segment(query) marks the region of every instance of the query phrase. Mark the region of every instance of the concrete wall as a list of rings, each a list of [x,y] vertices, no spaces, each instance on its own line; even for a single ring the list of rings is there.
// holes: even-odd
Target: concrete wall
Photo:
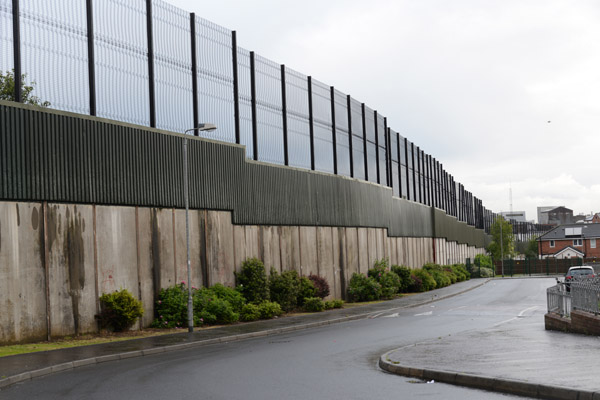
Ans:
[[[99,310],[98,296],[123,288],[127,289],[144,303],[145,314],[140,324],[147,327],[152,321],[154,300],[159,290],[187,280],[185,212],[179,209],[64,204],[0,202],[0,335],[0,343],[29,341],[94,331],[98,329],[94,316]],[[222,211],[190,210],[189,217],[192,285],[197,287],[221,283],[234,286],[234,273],[247,257],[257,257],[263,260],[268,270],[272,267],[278,271],[296,270],[303,276],[317,274],[325,277],[330,284],[331,297],[343,298],[350,278],[354,272],[366,273],[376,260],[387,258],[391,264],[401,264],[416,268],[428,262],[449,263],[464,262],[467,257],[472,258],[483,250],[437,238],[389,237],[386,229],[379,228],[233,225],[231,212]]]

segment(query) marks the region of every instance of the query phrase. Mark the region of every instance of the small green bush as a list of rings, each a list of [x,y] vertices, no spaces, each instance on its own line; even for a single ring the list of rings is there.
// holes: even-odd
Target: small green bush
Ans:
[[[316,292],[314,296],[319,297],[323,299],[330,294],[330,288],[327,280],[323,277],[316,275],[311,274],[307,277],[313,284],[316,289]],[[311,297],[310,295],[305,297]]]
[[[411,270],[409,267],[403,266],[394,265],[391,267],[391,271],[400,277],[400,283],[399,292],[404,293],[409,292],[409,288],[413,285],[411,275]]]
[[[240,291],[234,288],[228,287],[218,283],[210,287],[210,291],[217,297],[224,300],[228,301],[231,306],[235,312],[239,313],[246,302],[246,300]]]
[[[299,291],[298,295],[297,302],[298,307],[303,307],[305,298],[316,297],[318,290],[313,282],[309,278],[305,277],[301,277],[299,283]]]
[[[348,295],[351,300],[359,302],[362,301],[372,301],[377,300],[381,297],[382,291],[381,285],[373,278],[358,273],[354,273],[351,278],[348,289]]]
[[[344,301],[339,299],[335,299],[333,300],[325,301],[324,304],[325,304],[325,308],[326,310],[342,308],[344,303]]]
[[[374,278],[378,281],[378,277],[382,276],[384,272],[388,270],[388,263],[387,259],[383,259],[379,260],[376,260],[374,264],[373,268],[369,269],[367,275]]]
[[[269,289],[266,271],[263,262],[255,258],[250,258],[243,262],[240,272],[235,273],[237,283],[239,290],[247,301],[253,303],[257,304],[269,299]]]
[[[187,305],[188,293],[187,288],[182,284],[160,290],[155,306],[155,313],[156,317],[152,324],[152,327],[157,328],[171,328],[187,326]]]
[[[459,282],[462,281],[469,280],[470,278],[470,274],[467,270],[464,264],[455,264],[450,266],[456,275]]]
[[[492,269],[492,261],[491,256],[483,254],[479,254],[475,256],[474,264],[478,267],[477,268],[480,266]]]
[[[270,319],[280,315],[283,313],[281,307],[278,303],[269,301],[264,301],[258,305],[260,313],[260,317],[263,319]]]
[[[427,291],[432,290],[436,288],[436,282],[434,279],[426,270],[422,269],[414,269],[412,272],[414,276],[420,279],[422,283],[422,291]]]
[[[319,297],[311,297],[309,298],[305,298],[304,303],[304,307],[305,311],[310,312],[320,312],[325,310],[325,304],[323,300]]]
[[[425,291],[423,287],[423,283],[422,279],[418,276],[414,274],[411,273],[411,276],[410,285],[408,288],[408,292],[412,293],[416,293]]]
[[[230,324],[239,321],[239,314],[234,311],[232,306],[228,301],[217,297],[209,299],[207,303],[200,312],[199,316],[204,324]]]
[[[382,295],[381,293],[382,298],[389,299],[394,297],[398,292],[401,285],[401,281],[397,274],[389,271],[385,271],[381,276],[378,281],[382,288]]]
[[[114,331],[123,331],[128,329],[143,315],[144,311],[141,301],[137,300],[126,288],[109,294],[104,294],[100,297],[101,309],[101,313],[97,316],[102,327],[111,326]]]
[[[452,283],[451,279],[445,271],[440,265],[432,263],[427,263],[421,268],[425,271],[434,279],[435,283],[435,288],[442,288],[448,286]],[[431,290],[430,288],[425,290]]]
[[[261,314],[259,306],[251,303],[244,305],[240,313],[240,320],[246,322],[254,321],[259,319],[261,318]]]
[[[480,271],[480,277],[483,278],[493,277],[494,276],[494,272],[493,271],[491,268],[481,267]]]
[[[283,310],[288,312],[296,308],[300,291],[300,278],[296,271],[293,270],[289,271],[285,271],[280,274],[278,274],[276,270],[272,268],[269,277],[269,288],[271,301],[277,302]]]

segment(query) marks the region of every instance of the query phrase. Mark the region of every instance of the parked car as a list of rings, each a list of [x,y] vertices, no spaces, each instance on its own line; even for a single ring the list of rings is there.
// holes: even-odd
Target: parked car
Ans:
[[[578,266],[569,268],[569,269],[565,275],[565,286],[567,291],[570,291],[570,283],[573,281],[578,281],[586,279],[595,278],[595,271],[593,267],[583,265],[585,266]]]

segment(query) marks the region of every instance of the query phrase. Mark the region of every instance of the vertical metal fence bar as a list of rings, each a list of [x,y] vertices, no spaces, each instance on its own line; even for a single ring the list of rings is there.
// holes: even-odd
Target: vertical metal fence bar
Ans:
[[[146,0],[146,9],[147,31],[148,62],[149,80],[149,96],[150,118],[150,126],[154,128],[156,127],[155,87],[154,58],[153,29],[152,6],[152,0]],[[195,132],[196,136],[198,134],[196,130]]]
[[[257,120],[256,90],[255,62],[255,54],[252,50],[250,53],[250,63],[251,85],[251,100],[252,122],[253,153],[253,158],[255,161],[258,160],[258,143]]]
[[[235,140],[236,144],[241,144],[240,127],[240,122],[239,99],[239,87],[238,66],[238,62],[237,35],[236,31],[232,31],[232,50],[233,72],[233,79],[234,101],[234,114],[235,136]]]
[[[377,110],[373,111],[374,118],[375,136],[375,146],[376,152],[375,150],[376,166],[377,166],[376,171],[376,180],[378,184],[381,184],[380,170],[379,165],[380,165],[379,152],[379,141],[378,122],[377,124],[378,119],[378,115]]]
[[[337,175],[338,173],[337,146],[336,124],[335,103],[335,90],[334,86],[330,86],[331,108],[332,130],[333,148],[334,170],[334,174]]]
[[[401,152],[400,136],[398,133],[394,133],[396,134],[396,140],[398,159],[398,175],[399,197],[402,198],[403,196],[402,183],[403,179],[402,174],[402,164],[401,159],[402,161]]]
[[[190,23],[191,45],[192,76],[193,108],[193,126],[194,128],[198,127],[199,123],[199,115],[198,90],[198,80],[197,76],[198,74],[197,59],[196,44],[196,20],[195,13],[190,13]]]
[[[404,137],[404,142],[405,146],[404,147],[405,153],[406,167],[405,169],[406,173],[406,177],[407,199],[410,200],[410,174],[408,166],[408,139]]]
[[[288,134],[287,115],[286,85],[286,72],[285,65],[281,64],[281,81],[282,103],[282,120],[284,148],[284,165],[288,166],[289,164]]]
[[[390,130],[391,130],[387,125],[387,118],[385,118],[384,123],[386,131],[386,144],[387,142],[386,151],[386,159],[388,163],[387,167],[388,169],[388,182],[389,180],[388,186],[392,188],[394,187],[392,174],[393,174],[392,170],[393,170],[392,166],[393,162],[392,163],[391,144],[391,134]]]
[[[354,177],[353,145],[352,134],[352,126],[351,103],[351,97],[352,96],[348,95],[346,97],[347,101],[347,105],[348,131],[349,139],[350,173],[350,177]]]
[[[308,81],[308,93],[309,115],[309,121],[310,143],[311,170],[315,170],[315,155],[314,132],[314,120],[313,111],[312,88],[312,77],[308,75],[307,83]]]
[[[364,161],[365,177],[365,181],[369,181],[368,166],[368,153],[367,149],[366,130],[366,122],[365,107],[365,103],[361,103],[362,117],[362,121],[363,135],[362,139],[363,143]]]
[[[13,45],[14,67],[14,100],[17,102],[22,102],[22,71],[21,67],[20,24],[20,9],[19,0],[13,0],[12,3],[13,31]]]
[[[89,99],[90,115],[96,116],[96,96],[95,73],[95,57],[94,44],[93,3],[92,5],[93,0],[86,0],[87,33],[88,59],[89,94]]]
[[[411,158],[412,162],[413,188],[413,200],[417,201],[417,197],[416,182],[417,182],[416,175],[416,169],[414,151],[414,147],[415,147],[413,143],[411,143]]]

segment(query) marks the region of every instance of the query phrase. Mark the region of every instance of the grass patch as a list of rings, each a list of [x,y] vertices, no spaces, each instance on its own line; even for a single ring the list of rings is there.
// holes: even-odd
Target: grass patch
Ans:
[[[0,346],[0,357],[46,351],[98,344],[122,341],[182,332],[186,331],[186,329],[179,329],[159,330],[150,329],[139,331],[140,330],[115,333],[111,332],[103,332],[95,334],[88,334],[72,337],[68,336],[51,341]]]

